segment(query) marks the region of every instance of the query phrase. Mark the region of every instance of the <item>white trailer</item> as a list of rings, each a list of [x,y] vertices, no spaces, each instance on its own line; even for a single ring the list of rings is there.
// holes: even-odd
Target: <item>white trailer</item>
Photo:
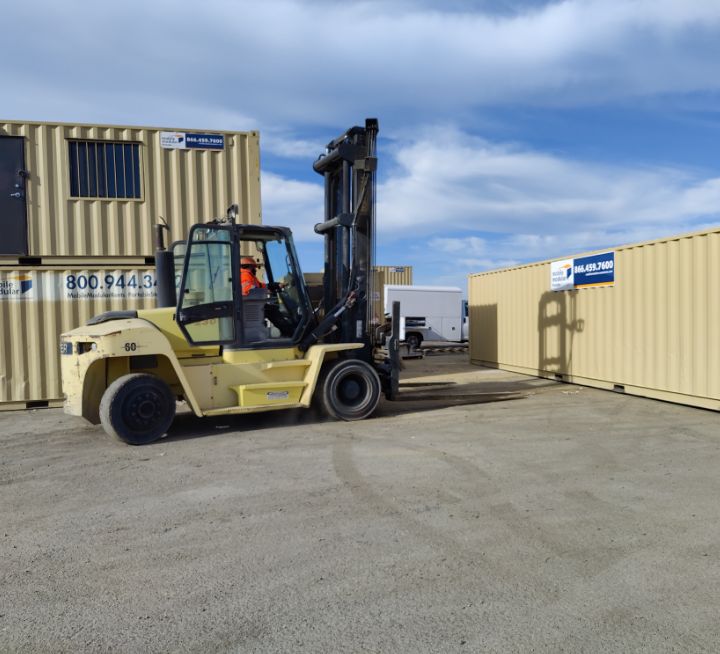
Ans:
[[[404,325],[404,337],[401,328],[401,337],[411,350],[418,347],[423,341],[448,341],[459,342],[467,340],[468,329],[467,324],[467,303],[462,296],[462,289],[455,287],[427,286],[386,285],[384,291],[384,301],[385,313],[389,314],[394,301],[400,301],[401,326]]]

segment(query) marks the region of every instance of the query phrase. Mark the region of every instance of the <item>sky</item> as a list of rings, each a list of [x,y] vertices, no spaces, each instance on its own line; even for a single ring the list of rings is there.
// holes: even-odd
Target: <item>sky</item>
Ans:
[[[0,42],[0,117],[8,119],[149,125],[216,130],[260,130],[263,222],[292,227],[305,272],[322,268],[322,239],[311,230],[323,213],[322,179],[312,171],[312,163],[331,139],[370,116],[380,120],[377,213],[377,264],[414,266],[414,283],[467,287],[467,274],[718,226],[720,219],[720,5],[717,0],[382,0],[140,1],[28,0],[3,7],[3,38]]]

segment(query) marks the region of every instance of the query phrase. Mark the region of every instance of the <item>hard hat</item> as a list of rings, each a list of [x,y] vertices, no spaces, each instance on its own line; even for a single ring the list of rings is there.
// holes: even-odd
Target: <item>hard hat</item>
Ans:
[[[253,257],[249,256],[242,256],[240,261],[240,265],[243,266],[249,266],[258,267],[260,264],[257,263]]]

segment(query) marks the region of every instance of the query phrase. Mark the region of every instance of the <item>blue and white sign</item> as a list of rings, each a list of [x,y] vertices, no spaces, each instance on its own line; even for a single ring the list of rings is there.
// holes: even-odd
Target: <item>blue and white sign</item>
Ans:
[[[614,284],[614,252],[606,252],[600,254],[551,262],[551,290],[559,291],[600,286],[609,286]]]
[[[211,149],[220,150],[224,149],[224,135],[220,134],[205,134],[185,133],[185,139],[187,148],[196,149]]]
[[[224,150],[225,138],[223,134],[205,134],[178,132],[160,132],[160,139],[161,147],[168,149],[197,149]]]
[[[574,284],[576,288],[584,288],[594,286],[608,286],[614,284],[614,252],[607,252],[599,254],[574,259],[573,271],[574,275]]]

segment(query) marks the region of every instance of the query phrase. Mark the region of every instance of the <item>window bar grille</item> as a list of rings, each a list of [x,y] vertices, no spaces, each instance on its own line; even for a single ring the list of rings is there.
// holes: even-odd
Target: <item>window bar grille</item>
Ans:
[[[140,199],[142,194],[142,174],[140,158],[140,147],[138,143],[116,142],[104,142],[89,140],[68,140],[70,193],[72,197],[127,199]]]
[[[103,156],[103,165],[104,187],[104,197],[109,197],[108,181],[107,174],[107,157],[106,152],[107,144],[101,144]]]
[[[131,143],[130,147],[131,155],[131,167],[130,171],[132,180],[132,198],[138,198],[140,194],[139,193],[135,186],[136,184],[136,178],[134,173],[136,166],[136,151],[138,147],[137,145]]]
[[[79,196],[80,194],[80,176],[79,153],[79,148],[77,142],[72,142],[71,145],[74,151],[74,162],[75,164],[74,169],[71,173],[75,179],[76,189],[76,195]]]
[[[116,147],[113,143],[112,151],[113,157],[113,162],[114,184],[114,193],[113,197],[118,198],[118,187],[117,170],[116,151]]]
[[[100,194],[99,182],[98,167],[97,156],[98,152],[96,143],[92,144],[94,153],[93,162],[94,160],[94,181],[95,191],[94,196],[99,198]]]
[[[89,195],[90,191],[89,163],[89,143],[85,141],[85,174],[86,190],[86,194]]]
[[[126,159],[126,148],[124,145],[120,145],[123,155],[123,169],[122,167],[123,172],[124,192],[124,196],[125,198],[129,197],[128,190],[127,178]]]
[[[135,197],[134,188],[134,175],[130,174],[130,180],[127,180],[128,175],[128,171],[127,166],[125,170],[126,178],[126,196],[134,198]],[[125,149],[128,151],[130,160],[130,172],[132,172],[132,167],[134,164],[133,150],[133,146],[128,144]]]
[[[130,145],[123,145],[124,157],[124,170],[126,189],[125,197],[134,197],[132,193],[132,186],[131,181],[128,177],[128,170],[127,166],[132,164],[132,149]]]

